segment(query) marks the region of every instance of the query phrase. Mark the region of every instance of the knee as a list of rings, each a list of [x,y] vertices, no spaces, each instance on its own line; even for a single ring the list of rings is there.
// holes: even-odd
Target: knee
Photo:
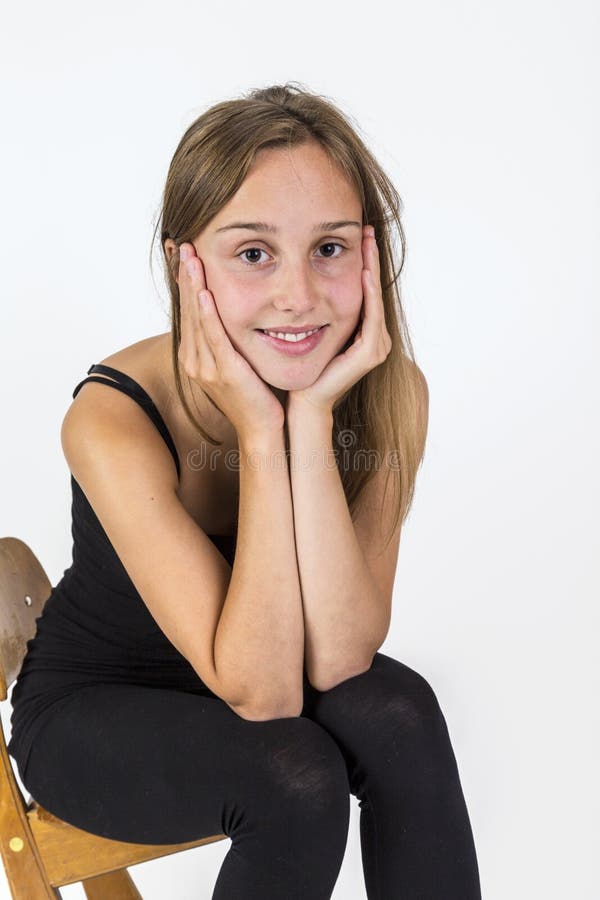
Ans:
[[[437,696],[431,684],[423,675],[399,661],[386,657],[386,661],[379,661],[381,675],[383,707],[387,720],[393,723],[403,731],[421,733],[439,725],[443,717]]]
[[[269,865],[285,867],[288,884],[277,895],[288,897],[292,880],[300,892],[294,896],[329,897],[345,853],[350,817],[350,789],[345,763],[337,744],[327,731],[311,720],[300,717],[291,717],[250,724],[251,729],[259,734],[258,753],[252,755],[252,772],[248,773],[242,795],[236,797],[232,808],[224,814],[222,829],[239,848],[268,848]],[[326,891],[323,884],[325,877],[332,880]]]
[[[345,818],[349,802],[350,789],[346,765],[341,750],[330,734],[314,721],[299,716],[263,723],[271,727],[264,762],[263,776],[266,781],[266,792],[275,803],[287,820],[294,810],[302,817],[324,811],[336,818]]]
[[[372,665],[368,671],[338,686],[335,702],[337,708],[331,715],[349,717],[355,724],[356,731],[364,734],[368,742],[377,742],[378,738],[400,737],[404,740],[417,742],[421,739],[430,739],[445,729],[445,721],[435,692],[428,680],[418,672],[401,662],[383,654],[376,652]]]

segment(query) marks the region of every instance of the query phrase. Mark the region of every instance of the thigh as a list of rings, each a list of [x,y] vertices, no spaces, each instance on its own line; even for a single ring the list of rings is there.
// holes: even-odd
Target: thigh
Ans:
[[[121,684],[88,686],[78,690],[37,735],[22,780],[36,802],[60,818],[89,832],[118,840],[146,843],[175,843],[220,833],[231,834],[241,813],[276,820],[286,800],[319,803],[334,791],[339,796],[345,784],[347,797],[349,788],[342,758],[333,739],[317,723],[296,717],[251,722],[238,716],[219,698],[165,689]]]

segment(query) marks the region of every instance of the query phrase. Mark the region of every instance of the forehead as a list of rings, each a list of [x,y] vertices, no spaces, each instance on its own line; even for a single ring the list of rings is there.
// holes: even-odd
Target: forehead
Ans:
[[[214,218],[213,226],[217,228],[241,216],[277,223],[294,219],[305,220],[307,216],[313,221],[352,218],[360,218],[361,204],[356,189],[320,146],[312,143],[290,148],[270,148],[259,152],[249,173],[236,193]]]

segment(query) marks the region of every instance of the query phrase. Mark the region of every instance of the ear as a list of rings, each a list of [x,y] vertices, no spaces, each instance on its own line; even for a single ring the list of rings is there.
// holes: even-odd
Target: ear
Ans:
[[[169,268],[174,279],[178,284],[178,277],[179,257],[178,248],[175,242],[170,237],[164,241],[164,248],[167,258]]]

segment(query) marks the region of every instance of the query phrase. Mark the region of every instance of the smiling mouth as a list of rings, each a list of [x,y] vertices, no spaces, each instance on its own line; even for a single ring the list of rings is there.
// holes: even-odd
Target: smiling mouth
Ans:
[[[254,329],[269,336],[292,343],[297,343],[315,334],[326,326],[327,322],[323,325],[306,331],[295,332],[287,331],[278,331],[263,329]]]

